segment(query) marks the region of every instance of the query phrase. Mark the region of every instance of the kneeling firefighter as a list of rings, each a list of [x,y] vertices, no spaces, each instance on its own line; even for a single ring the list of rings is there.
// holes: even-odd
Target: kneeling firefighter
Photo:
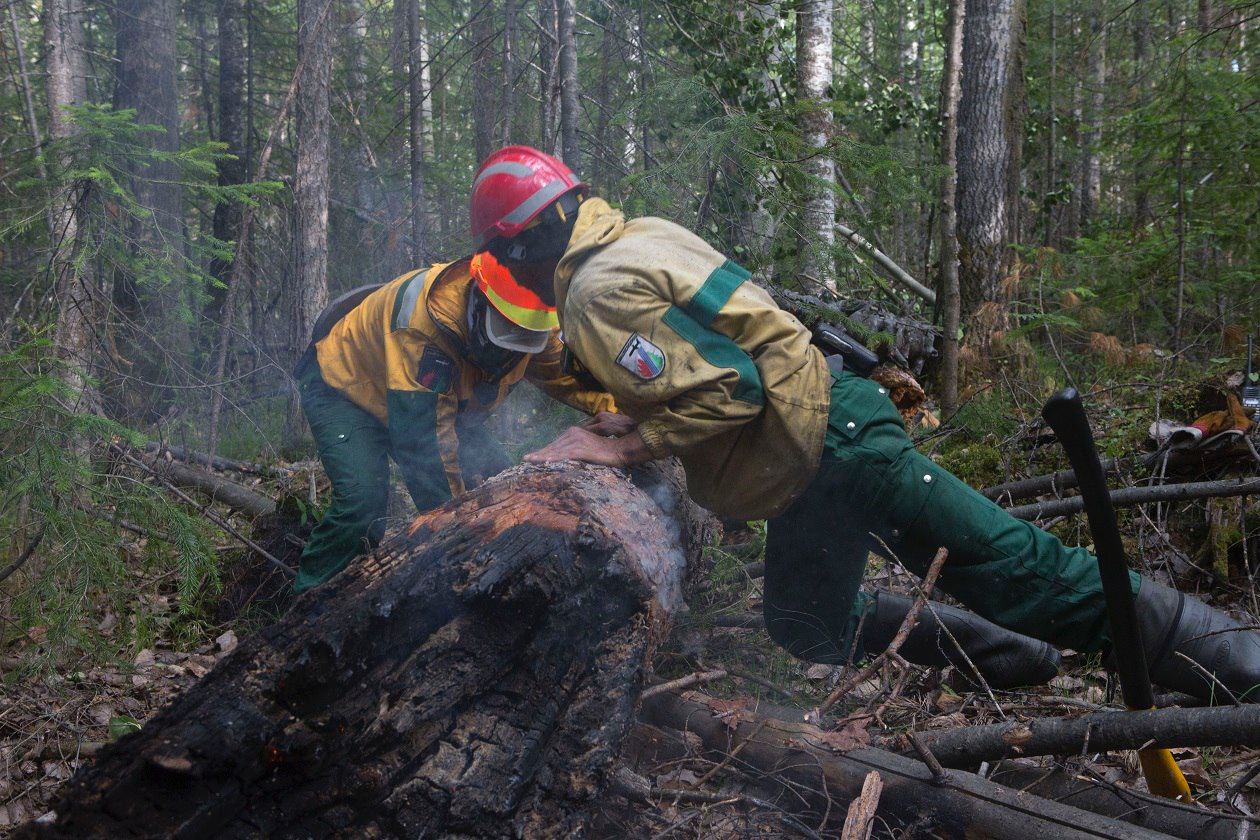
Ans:
[[[877,652],[890,642],[911,601],[884,591],[873,597],[859,589],[870,553],[891,553],[922,575],[939,546],[949,551],[939,586],[976,612],[934,604],[899,652],[913,662],[967,666],[962,651],[995,688],[1044,681],[1056,673],[1060,646],[1087,652],[1110,650],[1107,611],[1096,558],[998,507],[916,449],[885,386],[854,371],[750,279],[749,272],[682,227],[661,217],[628,219],[599,198],[583,199],[552,278],[558,314],[571,353],[616,399],[620,412],[570,430],[526,461],[578,460],[623,466],[672,455],[682,460],[693,499],[719,514],[741,519],[767,519],[764,619],[771,636],[796,657],[839,664],[855,654]],[[1217,680],[1240,698],[1260,701],[1260,634],[1192,597],[1130,572],[1152,681],[1208,699],[1220,696]],[[531,207],[581,190],[560,182],[540,188],[534,172],[555,172],[555,160],[533,148],[509,147],[492,154],[479,170],[471,201],[491,252],[507,252],[525,235],[514,226],[513,207]]]
[[[565,372],[554,304],[516,283],[492,255],[478,256],[407,273],[385,285],[357,289],[331,304],[316,322],[311,344],[296,368],[302,406],[333,488],[333,500],[303,551],[294,590],[301,591],[328,580],[383,535],[389,488],[388,456],[394,458],[418,511],[432,508],[511,464],[499,446],[484,430],[483,419],[521,379],[528,379],[552,397],[589,414],[616,410],[609,394]],[[522,223],[542,231],[559,222],[557,207],[539,207]]]

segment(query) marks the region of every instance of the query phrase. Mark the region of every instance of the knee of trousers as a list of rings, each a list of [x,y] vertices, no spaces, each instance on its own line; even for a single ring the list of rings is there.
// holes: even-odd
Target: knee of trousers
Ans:
[[[388,502],[388,480],[363,482],[359,481],[340,482],[334,486],[333,500],[324,518],[348,527],[361,526],[365,531],[378,528],[383,531]]]

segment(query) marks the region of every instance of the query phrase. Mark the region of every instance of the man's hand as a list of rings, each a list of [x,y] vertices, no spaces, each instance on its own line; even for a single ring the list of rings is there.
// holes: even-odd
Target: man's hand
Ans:
[[[551,461],[572,460],[617,467],[629,467],[651,460],[651,454],[637,431],[630,431],[619,437],[603,437],[577,425],[568,429],[544,448],[525,455],[523,461],[530,463],[543,463]]]
[[[581,427],[595,434],[610,437],[623,437],[637,428],[637,422],[623,414],[602,411],[580,423]]]

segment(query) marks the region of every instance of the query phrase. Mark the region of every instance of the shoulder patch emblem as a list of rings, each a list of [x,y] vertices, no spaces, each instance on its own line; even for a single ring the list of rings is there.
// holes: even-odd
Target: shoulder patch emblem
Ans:
[[[641,379],[651,380],[657,377],[664,371],[666,364],[666,357],[663,350],[635,331],[629,338],[616,358],[616,363]]]
[[[448,355],[430,344],[423,350],[418,366],[416,381],[423,387],[433,392],[444,393],[449,389],[452,383],[454,370],[454,362]]]

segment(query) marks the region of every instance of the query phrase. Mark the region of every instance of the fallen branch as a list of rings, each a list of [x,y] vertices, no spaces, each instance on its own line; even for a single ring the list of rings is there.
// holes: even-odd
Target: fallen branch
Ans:
[[[919,740],[945,767],[964,767],[1010,757],[1092,753],[1146,747],[1260,746],[1260,704],[1246,704],[1241,706],[1093,713],[1073,718],[1048,718],[918,733]]]
[[[44,538],[48,526],[45,524],[36,536],[25,548],[18,557],[2,570],[0,570],[0,582],[2,582],[23,566],[33,555]]]
[[[908,637],[930,596],[948,554],[946,548],[940,547],[932,561],[914,602],[887,648],[873,659],[863,668],[843,680],[811,714],[811,721],[820,722],[823,715],[832,708],[839,699],[850,692],[855,687],[871,677],[889,658],[896,654]]]
[[[945,786],[934,784],[930,771],[918,760],[868,747],[838,752],[833,746],[836,735],[810,725],[757,717],[745,712],[722,719],[707,704],[665,693],[644,702],[641,718],[656,726],[692,733],[700,738],[705,758],[718,762],[743,747],[731,767],[754,774],[761,784],[779,784],[793,799],[803,799],[822,814],[831,813],[836,799],[851,800],[859,796],[870,771],[878,771],[884,785],[878,809],[882,817],[895,825],[930,822],[934,833],[945,836],[1022,837],[1053,837],[1057,840],[1151,838],[1168,836],[1008,788],[966,772],[954,770]]]
[[[705,672],[697,672],[674,680],[661,683],[646,688],[640,695],[642,700],[669,691],[676,691],[724,678],[728,675],[727,671],[719,669]]]
[[[274,513],[276,506],[273,500],[226,478],[214,475],[202,469],[154,455],[146,455],[139,459],[147,470],[156,476],[181,487],[194,489],[204,494],[213,501],[218,502],[247,515],[254,517]]]
[[[899,265],[857,232],[839,223],[835,223],[834,228],[848,241],[867,254],[886,271],[891,278],[928,303],[934,305],[936,301],[936,293],[915,279]]]
[[[1078,486],[1074,470],[1067,469],[1048,474],[1006,482],[979,490],[983,495],[992,500],[1008,504],[1018,500],[1035,497],[1049,493],[1057,493]],[[1119,473],[1126,468],[1133,465],[1149,466],[1154,461],[1143,458],[1133,460],[1117,458],[1107,458],[1100,461],[1105,476]]]
[[[1202,498],[1227,497],[1260,494],[1260,477],[1251,477],[1151,486],[1131,487],[1114,490],[1109,493],[1114,507],[1127,507],[1150,503],[1183,501]],[[1040,502],[1008,508],[1006,512],[1017,518],[1032,521],[1083,512],[1083,500],[1079,497]]]
[[[989,771],[988,778],[1005,786],[1103,815],[1123,820],[1187,840],[1232,840],[1253,835],[1255,822],[1244,816],[1207,811],[1203,808],[1155,796],[1089,776],[1070,766],[1066,769],[1042,767],[1003,761]]]
[[[296,572],[254,541],[237,531],[231,524],[208,505],[199,505],[153,465],[137,458],[120,446],[111,443],[111,449],[132,464],[148,471],[180,499],[197,508],[216,525],[251,549],[288,577],[295,577]],[[180,467],[180,471],[202,472],[192,468]],[[168,467],[176,465],[168,463]]]
[[[284,475],[293,472],[289,468],[242,461],[216,455],[212,457],[205,453],[190,450],[185,447],[173,444],[167,444],[151,441],[145,444],[145,451],[160,457],[168,454],[176,460],[212,467],[213,469],[268,476]]]

